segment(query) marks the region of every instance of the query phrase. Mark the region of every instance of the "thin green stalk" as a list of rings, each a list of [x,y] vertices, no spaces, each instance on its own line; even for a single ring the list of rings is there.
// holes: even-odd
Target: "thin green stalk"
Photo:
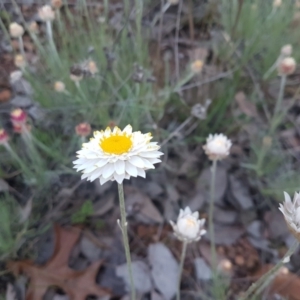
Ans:
[[[216,252],[215,243],[214,232],[213,213],[214,212],[215,184],[216,172],[217,160],[213,160],[213,162],[211,170],[211,176],[210,195],[209,214],[209,232],[211,243],[212,264],[214,272],[216,269]]]
[[[51,21],[46,21],[46,25],[47,31],[48,39],[51,49],[53,55],[57,64],[60,65],[60,61],[58,53],[53,39],[52,26],[52,25]]]
[[[295,242],[288,251],[282,259],[271,269],[259,279],[259,280],[252,284],[242,297],[238,300],[247,300],[250,296],[253,297],[258,295],[266,285],[270,283],[270,282],[274,277],[279,269],[283,266],[285,261],[295,252],[300,242],[296,241]]]
[[[282,103],[283,99],[284,91],[286,83],[286,79],[287,77],[288,76],[285,75],[281,76],[280,88],[279,93],[276,104],[274,112],[274,118],[278,114],[282,107]]]
[[[179,300],[180,300],[180,288],[181,278],[183,270],[183,267],[186,255],[187,245],[188,244],[186,240],[184,243],[183,241],[183,246],[181,256],[179,270],[178,276],[177,289],[177,295],[176,299]]]
[[[21,35],[18,39],[19,41],[19,48],[22,55],[24,59],[26,59],[25,55],[24,46],[23,39]]]
[[[130,251],[128,239],[126,213],[124,195],[123,184],[118,184],[119,203],[120,205],[121,222],[119,224],[121,229],[123,240],[125,251],[126,259],[128,270],[130,280],[131,290],[131,300],[135,300],[136,298],[135,288],[133,279],[132,268]]]

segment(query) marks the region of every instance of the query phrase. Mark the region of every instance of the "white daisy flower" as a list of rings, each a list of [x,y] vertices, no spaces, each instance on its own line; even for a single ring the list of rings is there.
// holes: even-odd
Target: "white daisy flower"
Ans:
[[[207,139],[206,145],[202,147],[205,151],[210,160],[220,160],[228,156],[232,143],[224,134],[214,134],[213,136],[211,133]]]
[[[279,209],[283,214],[288,227],[292,233],[295,237],[297,239],[300,241],[300,193],[295,193],[293,201],[292,201],[290,196],[285,191],[284,193],[285,201],[284,203],[279,205]]]
[[[180,209],[180,211],[176,224],[172,221],[169,221],[173,228],[174,232],[174,233],[179,240],[190,243],[191,242],[200,240],[201,236],[205,234],[206,230],[204,229],[205,219],[199,219],[199,213],[197,212],[192,213],[191,209],[187,206],[184,210]]]
[[[151,169],[155,168],[153,164],[161,162],[159,158],[163,153],[157,150],[161,147],[155,142],[149,142],[152,138],[151,133],[143,134],[140,131],[132,132],[132,127],[128,125],[122,130],[118,127],[114,127],[113,132],[108,126],[105,130],[94,132],[94,136],[88,143],[84,143],[82,149],[77,152],[78,159],[73,162],[75,164],[74,168],[78,171],[83,171],[82,179],[93,181],[99,177],[101,185],[110,180],[116,180],[120,185],[124,179],[128,179],[132,176],[135,177],[140,176],[145,178],[145,170]]]

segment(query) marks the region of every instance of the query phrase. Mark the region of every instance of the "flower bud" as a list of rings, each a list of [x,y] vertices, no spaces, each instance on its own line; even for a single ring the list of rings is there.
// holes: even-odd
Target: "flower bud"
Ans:
[[[180,209],[180,211],[176,224],[174,222],[170,221],[170,223],[173,228],[175,236],[180,240],[184,242],[190,243],[191,242],[200,240],[201,236],[205,234],[206,230],[204,229],[205,219],[199,219],[199,213],[197,212],[192,213],[189,207],[186,207],[184,210]]]
[[[13,123],[13,131],[16,133],[21,134],[25,133],[29,133],[31,129],[31,126],[28,124],[21,124]]]
[[[14,63],[16,67],[20,68],[24,68],[26,64],[25,58],[20,54],[17,54],[14,58]]]
[[[21,37],[24,33],[24,28],[20,25],[19,24],[14,22],[15,23],[11,23],[9,27],[9,30],[11,37],[16,38],[17,38]]]
[[[62,4],[62,0],[52,0],[51,3],[52,7],[56,9],[60,9],[61,8],[63,3]]]
[[[203,61],[201,60],[195,60],[191,65],[191,69],[193,73],[200,73],[202,71],[203,67]]]
[[[289,195],[285,191],[284,194],[285,199],[284,203],[279,205],[279,210],[282,212],[285,219],[287,225],[290,231],[299,242],[300,240],[300,193],[295,193],[294,197],[292,201]]]
[[[38,9],[38,14],[41,20],[45,22],[49,21],[53,21],[55,17],[55,14],[52,8],[48,5],[45,5]]]
[[[37,23],[33,21],[33,22],[30,23],[28,27],[30,32],[35,33],[33,34],[37,34],[39,31],[39,27]]]
[[[25,111],[19,108],[13,110],[10,115],[12,123],[15,124],[21,125],[26,123],[27,119],[27,115]]]
[[[217,134],[213,135],[211,133],[207,139],[206,143],[207,144],[203,146],[203,150],[204,148],[206,154],[209,158],[211,160],[220,160],[228,156],[232,143],[225,135],[221,134]]]
[[[286,45],[284,45],[281,49],[281,53],[284,57],[288,57],[291,56],[293,49],[292,45],[288,44]]]
[[[97,73],[98,73],[98,69],[96,64],[95,62],[91,60],[91,61],[88,62],[88,69],[91,74],[94,75]]]
[[[273,3],[273,7],[276,8],[280,7],[282,4],[282,0],[274,0]]]
[[[75,127],[75,131],[78,136],[85,137],[91,134],[91,127],[89,123],[84,122],[79,124]]]
[[[9,137],[7,133],[4,129],[0,128],[0,144],[3,145],[8,143]]]
[[[296,69],[296,62],[294,58],[290,57],[285,57],[287,58],[283,58],[278,64],[278,74],[281,76],[286,76],[290,75],[294,73]]]
[[[65,85],[64,83],[60,81],[56,81],[54,84],[54,90],[57,92],[61,92],[65,91]]]
[[[222,259],[219,263],[217,267],[217,270],[221,273],[225,275],[231,275],[233,270],[233,267],[231,261],[227,259]]]

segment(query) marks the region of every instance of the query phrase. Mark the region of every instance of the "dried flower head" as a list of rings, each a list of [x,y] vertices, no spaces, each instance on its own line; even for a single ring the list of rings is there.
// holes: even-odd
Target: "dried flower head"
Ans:
[[[79,124],[75,127],[75,131],[78,136],[85,137],[89,136],[91,133],[91,127],[89,123],[84,122]]]
[[[49,21],[53,21],[55,17],[55,13],[51,7],[52,6],[46,5],[45,5],[38,9],[38,14],[41,20],[45,22]]]
[[[300,193],[295,193],[294,197],[292,201],[289,195],[285,191],[284,194],[285,199],[284,203],[279,205],[279,209],[283,214],[288,227],[291,232],[299,242],[300,240]]]
[[[286,57],[279,61],[277,69],[278,69],[278,74],[281,76],[286,76],[290,75],[294,73],[296,69],[296,62],[294,58],[292,57]]]
[[[209,158],[211,160],[220,160],[228,156],[232,143],[224,134],[214,134],[213,136],[211,133],[207,139],[206,144],[203,148],[204,149],[206,154]]]
[[[286,45],[284,45],[281,49],[281,53],[284,57],[288,57],[291,56],[293,49],[292,45],[288,44]]]
[[[272,138],[269,136],[265,136],[263,139],[263,146],[268,149],[269,148],[272,146],[272,142],[273,142]]]
[[[16,67],[20,68],[24,68],[26,64],[26,60],[25,59],[21,54],[17,54],[14,58],[14,63]]]
[[[35,34],[39,32],[39,27],[37,23],[33,21],[33,22],[30,23],[28,27],[30,32],[31,32]]]
[[[273,3],[273,7],[276,8],[280,7],[282,4],[282,0],[274,0]]]
[[[91,74],[94,75],[97,73],[98,73],[98,68],[95,62],[91,60],[88,62],[88,69]]]
[[[16,38],[17,38],[21,37],[24,33],[24,28],[20,25],[19,24],[14,22],[15,23],[11,23],[9,27],[9,30],[11,37]]]
[[[191,111],[191,115],[197,118],[202,120],[206,119],[207,114],[207,110],[211,103],[211,100],[209,99],[207,99],[204,105],[198,103],[193,106]]]
[[[9,137],[7,133],[4,129],[0,128],[0,144],[3,145],[8,143]]]
[[[63,5],[62,0],[51,0],[51,4],[53,8],[58,9],[60,9],[62,6]]]
[[[88,143],[84,143],[82,149],[77,152],[78,159],[73,162],[77,171],[83,171],[82,179],[86,178],[90,181],[93,181],[99,177],[101,185],[110,180],[115,180],[119,183],[122,183],[124,179],[129,179],[131,176],[136,177],[138,176],[145,177],[145,170],[156,168],[152,165],[162,161],[158,158],[164,153],[158,152],[159,147],[156,142],[149,142],[152,138],[151,133],[143,134],[140,131],[132,132],[132,127],[128,125],[122,130],[116,126],[112,131],[108,126],[105,130],[94,132],[94,136]]]
[[[74,83],[78,83],[83,79],[83,75],[79,75],[81,74],[77,75],[72,73],[70,74],[70,78]]]
[[[192,213],[191,209],[187,206],[184,210],[180,209],[180,211],[176,224],[172,221],[170,221],[171,226],[173,227],[174,233],[179,240],[190,243],[191,242],[200,240],[202,235],[206,234],[206,230],[204,229],[205,219],[199,219],[199,213],[197,212]]]
[[[22,71],[18,70],[11,72],[10,75],[10,83],[13,84],[20,80],[21,79],[23,75]]]
[[[65,85],[64,83],[60,81],[56,81],[54,84],[54,90],[57,92],[61,92],[65,91]]]
[[[204,63],[202,62],[204,61],[197,59],[199,60],[195,60],[191,65],[191,68],[192,72],[196,73],[200,73],[202,71]]]
[[[10,115],[12,123],[14,124],[21,125],[26,123],[27,119],[27,115],[25,111],[19,108],[17,108],[12,111]]]

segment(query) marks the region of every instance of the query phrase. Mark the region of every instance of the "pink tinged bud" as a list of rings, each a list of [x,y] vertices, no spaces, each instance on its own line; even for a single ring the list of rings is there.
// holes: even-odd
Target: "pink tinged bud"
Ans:
[[[13,110],[10,115],[12,123],[15,125],[20,125],[25,124],[27,120],[27,116],[26,112],[19,108],[14,110]]]
[[[294,58],[290,57],[286,57],[279,62],[278,67],[278,74],[281,76],[286,76],[290,75],[294,73],[296,69],[296,62]]]
[[[0,129],[0,144],[3,145],[8,143],[9,137],[7,133],[4,129]]]
[[[46,22],[49,21],[53,21],[55,17],[55,14],[52,8],[48,5],[46,5],[42,6],[38,11],[38,14],[41,20]]]
[[[31,126],[27,124],[24,123],[24,124],[13,123],[13,130],[14,132],[19,134],[28,133],[31,131]]]
[[[91,134],[91,127],[89,123],[83,122],[85,123],[81,123],[76,126],[75,129],[76,134],[81,137],[85,137]]]

